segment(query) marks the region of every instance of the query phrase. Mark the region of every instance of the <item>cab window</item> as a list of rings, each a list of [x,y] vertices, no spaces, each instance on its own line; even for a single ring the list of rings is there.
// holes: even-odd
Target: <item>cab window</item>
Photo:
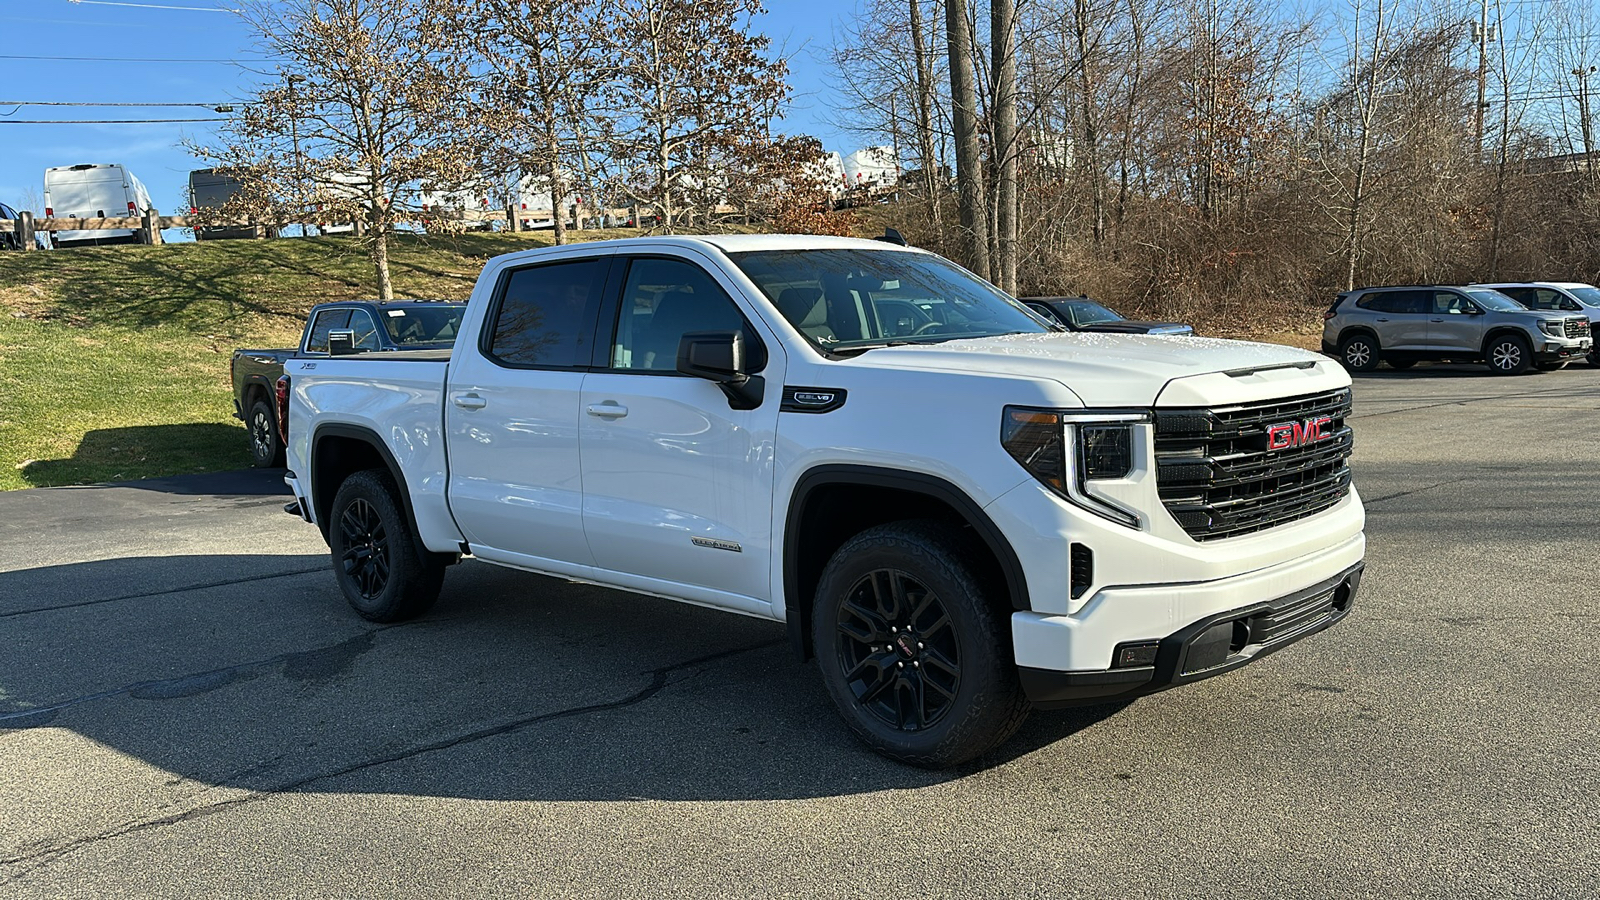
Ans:
[[[350,313],[349,327],[354,331],[354,348],[358,350],[373,351],[380,349],[376,325],[369,311],[362,309],[352,309]]]
[[[321,353],[328,353],[328,335],[330,331],[348,327],[351,312],[349,308],[328,309],[319,312],[315,319],[304,349],[306,352]]]
[[[682,260],[662,258],[635,258],[628,263],[610,357],[611,369],[644,372],[676,372],[677,354],[683,333],[701,331],[743,331],[749,370],[758,372],[764,361],[760,342],[733,301],[709,274],[695,264]]]
[[[486,355],[504,365],[515,367],[562,368],[589,366],[594,318],[606,271],[604,260],[592,259],[559,262],[517,269],[503,277],[492,326],[487,332]]]

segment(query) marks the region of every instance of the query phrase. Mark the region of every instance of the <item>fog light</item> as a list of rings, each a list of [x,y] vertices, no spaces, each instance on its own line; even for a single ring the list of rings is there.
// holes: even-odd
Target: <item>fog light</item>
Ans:
[[[1155,642],[1146,643],[1118,645],[1113,656],[1113,668],[1125,668],[1155,665],[1159,645]]]

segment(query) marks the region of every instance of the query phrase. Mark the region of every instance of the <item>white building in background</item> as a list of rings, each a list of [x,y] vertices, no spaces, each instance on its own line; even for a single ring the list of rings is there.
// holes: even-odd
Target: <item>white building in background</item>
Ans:
[[[893,148],[885,146],[861,148],[844,157],[841,162],[845,183],[851,188],[875,185],[897,185],[899,174],[899,166]]]

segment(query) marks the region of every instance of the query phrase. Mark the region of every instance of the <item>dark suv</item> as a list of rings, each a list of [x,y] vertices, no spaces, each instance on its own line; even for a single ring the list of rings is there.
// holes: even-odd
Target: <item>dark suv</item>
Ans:
[[[1589,353],[1592,343],[1587,316],[1529,309],[1499,291],[1478,287],[1438,286],[1396,286],[1359,289],[1341,293],[1324,315],[1323,349],[1353,371],[1371,371],[1383,360],[1396,368],[1407,368],[1421,360],[1484,362],[1497,374],[1518,374],[1536,367],[1542,370],[1557,369]]]

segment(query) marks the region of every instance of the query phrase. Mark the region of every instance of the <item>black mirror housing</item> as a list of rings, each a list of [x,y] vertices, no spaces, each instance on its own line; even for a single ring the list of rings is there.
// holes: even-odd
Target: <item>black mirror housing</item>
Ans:
[[[745,348],[742,334],[734,331],[685,332],[680,339],[676,367],[678,372],[723,384],[740,384],[749,377],[745,369]]]
[[[764,389],[764,379],[748,373],[745,341],[742,333],[734,331],[685,332],[680,339],[676,368],[680,373],[708,380],[717,384],[728,398],[731,408],[743,410],[755,409],[761,405]]]

